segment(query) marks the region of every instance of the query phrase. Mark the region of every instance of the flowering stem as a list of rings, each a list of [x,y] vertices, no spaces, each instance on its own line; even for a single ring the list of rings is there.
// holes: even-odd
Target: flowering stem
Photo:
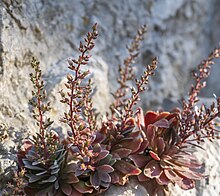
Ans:
[[[44,151],[44,156],[45,160],[47,159],[48,155],[48,153],[47,148],[45,142],[45,131],[43,123],[43,114],[41,108],[41,97],[40,99],[41,93],[41,88],[40,90],[38,79],[36,81],[36,85],[38,89],[37,90],[37,105],[39,116],[39,121],[38,119],[39,123],[40,133],[41,137],[41,141],[43,145]]]
[[[70,125],[73,136],[75,137],[76,135],[74,128],[74,122],[73,117],[74,113],[73,108],[73,99],[75,98],[74,95],[74,91],[76,87],[77,81],[79,78],[78,79],[78,75],[80,68],[80,67],[82,63],[82,58],[83,60],[85,55],[88,51],[88,49],[92,41],[93,37],[89,37],[87,44],[84,49],[79,58],[79,59],[78,63],[79,62],[75,71],[75,73],[74,80],[72,80],[71,85],[71,94],[69,102],[70,110],[70,121],[71,119]]]

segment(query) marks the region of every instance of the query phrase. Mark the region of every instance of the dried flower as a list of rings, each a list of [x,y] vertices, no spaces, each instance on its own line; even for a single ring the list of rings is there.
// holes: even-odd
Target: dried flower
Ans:
[[[220,46],[212,51],[208,58],[203,61],[198,66],[198,71],[193,71],[193,76],[195,83],[191,88],[188,100],[183,100],[182,105],[183,108],[179,116],[180,122],[178,131],[181,138],[181,142],[189,142],[192,144],[193,141],[197,141],[198,143],[203,142],[206,137],[211,140],[220,137],[218,136],[219,132],[215,125],[214,120],[220,116],[220,98],[216,98],[217,104],[213,103],[209,108],[203,105],[200,107],[196,106],[199,101],[198,96],[202,88],[204,88],[206,85],[205,79],[209,76],[211,67],[214,63],[213,60],[220,57]]]
[[[132,64],[134,64],[137,57],[138,57],[140,48],[140,42],[143,40],[144,36],[144,35],[147,31],[147,27],[146,25],[142,25],[144,26],[140,27],[130,46],[127,46],[128,51],[129,53],[128,57],[123,61],[124,66],[120,65],[119,64],[118,71],[120,75],[118,80],[119,86],[115,93],[113,95],[115,100],[110,107],[113,116],[115,113],[115,111],[118,111],[120,113],[122,113],[121,109],[124,108],[125,105],[127,101],[126,94],[128,93],[129,89],[128,81],[133,81],[135,76],[134,76]]]

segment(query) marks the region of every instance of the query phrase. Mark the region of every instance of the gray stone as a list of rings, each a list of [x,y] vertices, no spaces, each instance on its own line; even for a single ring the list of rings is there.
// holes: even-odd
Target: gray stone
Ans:
[[[124,186],[114,186],[116,185],[111,186],[107,192],[100,195],[101,196],[147,196],[149,195],[146,189],[135,180],[133,178],[129,183]]]

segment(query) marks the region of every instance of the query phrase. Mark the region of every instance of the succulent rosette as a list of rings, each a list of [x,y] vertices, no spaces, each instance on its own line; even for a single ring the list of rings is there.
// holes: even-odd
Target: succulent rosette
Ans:
[[[95,143],[100,142],[110,151],[112,157],[113,163],[114,172],[111,173],[111,180],[113,184],[124,185],[128,180],[129,176],[139,175],[142,171],[134,165],[128,158],[128,156],[138,151],[143,141],[140,134],[141,132],[135,130],[135,121],[133,118],[129,118],[126,122],[122,124],[121,120],[114,118],[103,122],[102,127],[98,133],[96,134],[96,138]]]
[[[110,185],[111,181],[111,177],[110,175],[114,170],[112,166],[115,162],[112,158],[112,156],[106,148],[106,145],[103,145],[99,143],[94,143],[94,142],[86,148],[82,148],[82,146],[77,146],[70,143],[67,146],[69,150],[69,156],[68,160],[74,163],[74,173],[77,178],[81,181],[85,183],[84,184],[90,192],[88,192],[93,194],[102,192],[108,189]]]
[[[181,143],[181,139],[178,135],[178,111],[169,113],[170,112],[155,112],[149,111],[143,117],[141,110],[137,120],[138,125],[142,132],[143,137],[147,144],[145,149],[138,154],[130,155],[129,157],[135,164],[139,168],[141,168],[142,172],[138,177],[139,181],[142,182],[147,181],[151,179],[156,181],[159,186],[163,186],[165,187],[170,183],[178,184],[182,189],[189,189],[194,188],[195,185],[194,180],[198,180],[202,178],[202,175],[196,171],[201,167],[192,154],[193,146],[188,145],[185,143]]]
[[[25,176],[29,184],[26,186],[24,191],[29,195],[45,195],[51,193],[55,194],[60,187],[59,180],[59,175],[65,163],[66,151],[63,145],[61,144],[57,135],[55,132],[51,132],[46,135],[45,141],[44,145],[39,137],[41,136],[34,137],[33,140],[26,141],[18,154],[18,163],[20,168],[25,169]],[[48,152],[49,149],[50,155]]]

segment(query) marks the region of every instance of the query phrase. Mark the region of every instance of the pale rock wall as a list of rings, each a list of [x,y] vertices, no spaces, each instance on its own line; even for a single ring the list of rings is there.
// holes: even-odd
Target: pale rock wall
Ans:
[[[44,77],[48,82],[46,86],[48,91],[50,101],[54,107],[51,115],[56,121],[54,128],[59,131],[61,127],[58,121],[59,117],[62,112],[63,105],[59,103],[60,97],[57,92],[62,88],[66,71],[66,58],[71,57],[76,57],[78,44],[81,39],[94,23],[98,22],[100,35],[96,43],[93,55],[91,70],[93,74],[96,91],[94,95],[94,104],[99,112],[104,115],[112,98],[109,93],[116,89],[116,80],[117,66],[127,54],[125,47],[134,35],[139,26],[144,24],[148,24],[148,34],[142,44],[142,53],[137,63],[137,73],[142,73],[146,65],[154,55],[159,57],[159,64],[156,75],[150,83],[148,92],[144,94],[142,106],[149,109],[162,108],[169,109],[176,104],[178,99],[185,95],[189,85],[190,71],[195,65],[199,63],[220,40],[220,4],[218,0],[156,0],[120,0],[62,0],[0,0],[0,122],[8,124],[9,128],[9,139],[4,142],[9,145],[21,142],[17,138],[26,137],[29,132],[33,132],[35,126],[30,114],[28,102],[31,96],[31,84],[29,78],[29,74],[31,70],[30,62],[33,55],[40,60],[44,73]],[[177,191],[182,195],[186,194],[193,195],[218,195],[220,191],[218,186],[219,176],[208,181],[204,181],[197,185],[197,190],[187,192]],[[218,167],[219,159],[214,156],[218,153],[218,143],[214,146],[209,146],[205,154],[198,155],[210,158],[206,163],[205,170],[209,173],[212,166],[212,172],[219,173]],[[216,64],[213,73],[213,77],[209,78],[208,89],[201,95],[211,97],[213,92],[220,96],[220,88],[218,84],[220,70]],[[176,188],[173,195],[177,195]]]

